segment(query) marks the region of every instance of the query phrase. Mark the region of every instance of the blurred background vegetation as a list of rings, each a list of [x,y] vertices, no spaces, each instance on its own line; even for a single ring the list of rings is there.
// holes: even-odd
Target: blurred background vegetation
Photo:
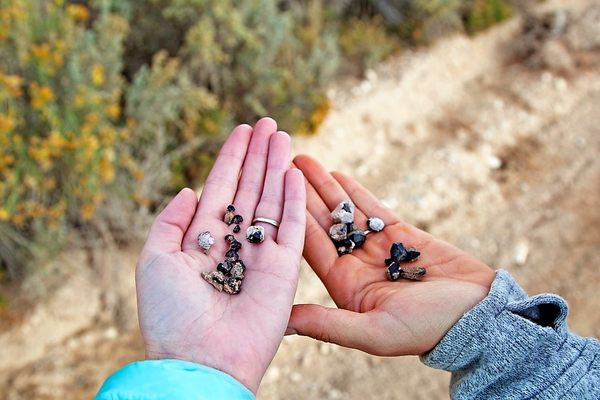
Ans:
[[[147,218],[165,198],[184,185],[196,186],[202,181],[224,136],[235,123],[254,121],[261,114],[276,117],[281,128],[295,134],[313,133],[324,119],[330,106],[324,91],[332,79],[350,75],[360,76],[365,70],[402,49],[426,44],[450,32],[462,31],[472,34],[508,17],[512,11],[506,0],[372,0],[327,2],[323,0],[105,0],[76,1],[50,0],[1,0],[0,5],[0,273],[6,278],[21,278],[36,265],[36,260],[59,250],[68,238],[70,244],[95,243],[107,237],[122,244],[137,232],[144,232]]]

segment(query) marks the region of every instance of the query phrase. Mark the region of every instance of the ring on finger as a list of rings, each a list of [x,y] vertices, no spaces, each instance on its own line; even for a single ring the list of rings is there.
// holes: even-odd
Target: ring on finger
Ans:
[[[269,224],[277,228],[279,227],[279,222],[273,219],[268,218],[264,217],[255,217],[252,222],[252,224],[256,224],[257,222],[261,222]]]

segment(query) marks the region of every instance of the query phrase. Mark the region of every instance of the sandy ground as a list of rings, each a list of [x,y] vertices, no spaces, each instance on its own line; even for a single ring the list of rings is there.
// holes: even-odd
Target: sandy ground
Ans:
[[[455,36],[439,42],[430,49],[404,55],[369,72],[363,82],[346,83],[331,91],[334,107],[317,136],[295,139],[295,152],[315,155],[327,166],[353,175],[408,221],[469,251],[493,266],[508,269],[529,293],[554,292],[566,298],[571,308],[569,324],[576,334],[600,337],[600,268],[600,42],[600,9],[586,9],[596,1],[552,1],[543,6],[549,10],[568,10],[567,27],[547,40],[527,42],[518,18],[474,38]],[[96,254],[96,268],[88,267],[85,253],[72,253],[45,269],[46,273],[27,283],[32,290],[60,269],[60,275],[46,292],[42,301],[0,333],[0,399],[90,399],[106,376],[124,363],[144,357],[136,322],[133,270],[139,245],[123,250],[103,249]],[[286,337],[266,375],[258,397],[262,400],[289,399],[448,399],[449,374],[422,366],[416,357],[382,358],[299,337]],[[323,286],[304,264],[296,301],[332,305]],[[517,56],[514,49],[524,47],[532,49],[530,57]]]

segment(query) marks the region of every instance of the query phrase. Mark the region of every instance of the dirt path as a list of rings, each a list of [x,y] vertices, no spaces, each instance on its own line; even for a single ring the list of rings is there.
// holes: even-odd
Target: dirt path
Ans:
[[[404,218],[478,256],[491,265],[508,269],[530,293],[549,291],[565,296],[571,308],[569,322],[575,333],[600,337],[600,293],[600,166],[600,35],[597,44],[591,43],[580,21],[540,50],[548,68],[530,70],[508,50],[518,42],[519,20],[513,20],[473,39],[460,36],[449,38],[425,51],[404,55],[368,74],[369,79],[355,84],[351,90],[332,92],[335,107],[317,136],[295,139],[295,151],[315,155],[331,169],[339,169],[357,178]],[[0,334],[0,399],[89,399],[107,374],[124,363],[143,356],[136,328],[133,280],[133,266],[138,247],[123,253],[105,254],[102,271],[83,270],[75,258],[70,275],[66,283],[28,315],[20,325]],[[423,367],[416,358],[380,358],[303,338],[286,337],[264,380],[258,399],[448,399],[448,374]],[[331,304],[324,289],[305,264],[296,300]],[[572,18],[594,1],[557,1],[544,5],[551,9],[568,8]],[[119,288],[108,282],[120,282]]]

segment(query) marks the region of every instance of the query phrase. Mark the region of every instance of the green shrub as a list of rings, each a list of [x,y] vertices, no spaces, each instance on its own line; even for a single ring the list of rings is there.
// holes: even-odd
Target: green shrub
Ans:
[[[512,10],[507,0],[472,0],[467,3],[466,10],[464,14],[464,22],[466,30],[471,34],[478,32],[487,28],[510,17],[512,14]]]
[[[222,110],[230,115],[234,121],[251,121],[260,116],[269,114],[278,119],[282,128],[294,132],[313,128],[310,115],[323,109],[326,103],[324,86],[337,70],[338,53],[335,33],[323,25],[321,2],[314,1],[307,7],[291,7],[283,11],[275,0],[256,0],[241,2],[230,0],[152,0],[148,9],[145,2],[132,2],[133,25],[144,30],[136,32],[129,45],[133,50],[134,63],[155,52],[160,46],[181,60],[181,68],[190,78],[193,84],[204,88],[216,97]],[[164,31],[155,29],[157,25],[166,26],[170,35],[166,37]]]
[[[343,25],[339,39],[339,44],[344,56],[346,56],[352,66],[357,66],[363,71],[372,67],[400,48],[400,43],[399,36],[389,32],[380,16],[370,18],[361,18],[355,17]]]

